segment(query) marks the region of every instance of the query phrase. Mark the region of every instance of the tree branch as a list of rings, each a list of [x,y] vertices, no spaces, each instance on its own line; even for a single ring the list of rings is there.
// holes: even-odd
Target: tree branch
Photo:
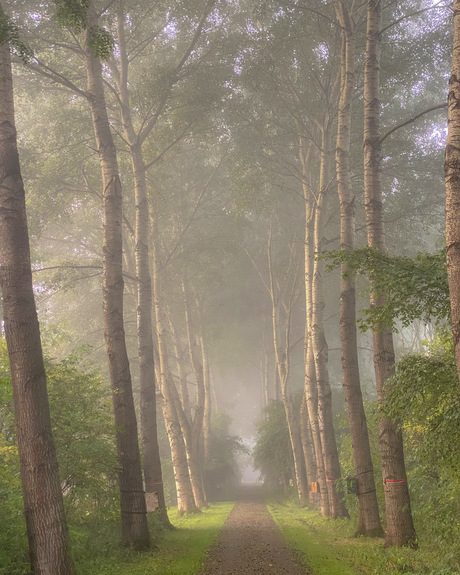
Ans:
[[[442,4],[443,0],[439,0],[435,5],[425,8],[403,16],[393,22],[392,22],[382,29],[380,33],[382,34],[389,29],[394,26],[405,20],[422,14],[430,10],[437,8],[449,8],[449,5]]]
[[[440,104],[433,106],[406,120],[395,126],[385,133],[379,140],[380,145],[392,134],[399,129],[408,125],[414,122],[423,116],[433,111],[442,109],[447,108],[448,104],[446,101],[446,103]]]
[[[214,0],[208,0],[197,27],[188,47],[176,66],[174,72],[174,78],[165,93],[153,115],[139,133],[138,137],[138,141],[141,146],[155,125],[164,109],[169,98],[173,87],[176,83],[178,74],[192,53],[198,41],[211,8],[214,3]]]

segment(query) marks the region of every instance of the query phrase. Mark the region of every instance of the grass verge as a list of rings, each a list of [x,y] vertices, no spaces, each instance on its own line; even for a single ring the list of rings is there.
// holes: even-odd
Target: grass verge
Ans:
[[[346,519],[336,520],[320,516],[317,511],[298,507],[294,505],[269,502],[267,506],[287,541],[293,548],[299,551],[302,559],[312,575],[404,575],[409,573],[413,575],[460,575],[460,561],[459,546],[456,542],[448,548],[428,542],[421,542],[418,550],[407,548],[384,548],[384,539],[371,539],[353,536],[355,526],[354,522]]]
[[[101,540],[93,546],[98,550],[92,555],[85,552],[77,561],[77,568],[79,575],[196,575],[204,561],[207,552],[233,507],[233,503],[219,503],[213,505],[199,514],[179,517],[174,510],[169,511],[169,517],[176,529],[172,531],[166,530],[159,530],[158,526],[153,526],[156,533],[156,548],[147,552],[137,552],[124,548],[109,541],[101,548]]]
[[[319,516],[315,511],[277,503],[269,503],[268,508],[274,519],[288,543],[295,549],[300,552],[301,559],[308,568],[308,572],[317,575],[357,575],[356,571],[344,561],[337,543],[339,534],[346,526],[341,522],[335,522]]]

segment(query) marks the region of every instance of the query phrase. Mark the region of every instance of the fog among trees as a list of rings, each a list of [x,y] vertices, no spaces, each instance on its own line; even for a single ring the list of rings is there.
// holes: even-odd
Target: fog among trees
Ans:
[[[441,554],[455,540],[451,574],[459,563],[459,438],[460,304],[458,110],[460,3],[434,0],[295,0],[233,1],[55,0],[49,3],[11,0],[0,5],[0,274],[3,305],[0,347],[0,548],[0,573],[61,575],[82,572],[89,541],[98,533],[135,551],[156,550],[158,529],[172,529],[171,510],[187,517],[233,497],[240,483],[263,482],[266,492],[333,519],[349,518],[357,535],[381,539],[386,547],[430,548]]]

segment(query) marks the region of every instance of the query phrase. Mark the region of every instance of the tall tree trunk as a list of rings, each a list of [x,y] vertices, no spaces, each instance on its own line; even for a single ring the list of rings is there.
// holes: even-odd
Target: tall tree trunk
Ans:
[[[314,253],[314,241],[313,237],[315,205],[311,188],[311,180],[309,171],[312,149],[311,145],[307,146],[302,136],[299,143],[299,155],[302,168],[302,186],[305,204],[305,237],[304,248],[306,313],[305,326],[304,355],[305,370],[304,397],[310,424],[316,462],[316,478],[311,478],[311,482],[316,482],[319,490],[319,502],[318,495],[312,492],[310,498],[315,506],[319,504],[321,515],[329,515],[330,511],[325,472],[322,442],[319,426],[318,405],[318,393],[312,341],[312,293]],[[304,437],[303,442],[308,441]]]
[[[174,351],[176,358],[178,382],[179,382],[179,390],[178,390],[181,406],[184,413],[188,420],[191,421],[192,417],[189,394],[188,387],[186,363],[184,356],[185,353],[182,347],[181,340],[172,320],[170,311],[168,311],[169,325],[172,337]]]
[[[203,331],[200,340],[200,344],[202,352],[203,375],[204,379],[204,405],[203,428],[203,447],[204,463],[209,462],[211,455],[211,431],[212,425],[211,421],[212,415],[211,386],[211,377],[208,354],[204,336],[203,338]]]
[[[153,264],[152,268],[153,292],[156,332],[158,347],[158,365],[160,389],[163,396],[162,407],[164,420],[170,446],[172,462],[176,487],[178,510],[179,514],[192,513],[197,511],[193,495],[183,434],[177,410],[177,404],[174,394],[174,383],[169,369],[164,314],[161,303],[160,266],[158,254],[158,246],[159,242],[155,219],[152,216],[151,221],[153,242],[152,246]]]
[[[140,390],[140,420],[145,486],[147,501],[156,495],[161,521],[169,526],[163,482],[158,437],[155,374],[152,325],[152,289],[149,262],[149,207],[147,191],[146,170],[141,146],[137,140],[131,114],[128,86],[128,61],[125,38],[123,5],[117,17],[118,40],[120,53],[120,71],[117,83],[121,108],[121,115],[125,136],[130,148],[134,184],[135,214],[135,226],[134,235],[137,284],[137,326]]]
[[[347,266],[344,262],[341,271],[340,300],[340,332],[342,355],[342,381],[351,436],[359,509],[359,518],[357,533],[369,537],[379,537],[383,536],[378,507],[367,425],[362,396],[360,381],[356,324],[356,307],[355,280],[353,276],[347,276]],[[338,129],[336,151],[336,164],[338,191],[340,204],[341,238],[341,250],[348,251],[354,249],[355,229],[355,200],[352,189],[350,170],[350,145],[352,116],[351,111],[355,80],[355,50],[356,34],[355,23],[357,15],[349,13],[345,0],[335,1],[337,17],[342,29],[341,70],[341,90],[338,109]]]
[[[328,361],[328,349],[324,327],[324,301],[323,286],[324,262],[316,258],[313,264],[312,293],[312,316],[311,339],[315,363],[318,392],[318,408],[319,422],[323,451],[327,487],[329,499],[330,513],[333,518],[344,517],[348,515],[343,499],[343,495],[337,487],[337,483],[340,478],[340,467],[333,423],[332,406],[332,393],[329,380]],[[322,130],[322,141],[319,190],[315,208],[314,235],[314,248],[316,254],[323,250],[326,212],[329,193],[330,164],[331,154],[331,137],[329,120],[326,116]]]
[[[273,223],[271,225],[268,249],[269,284],[272,307],[272,321],[275,363],[277,367],[280,384],[281,395],[285,411],[294,462],[295,478],[299,501],[300,505],[306,505],[308,501],[308,487],[302,445],[300,437],[300,426],[297,420],[288,383],[290,372],[290,333],[291,311],[296,279],[294,275],[291,292],[284,302],[280,293],[276,292],[274,273],[272,262],[271,244]],[[291,269],[295,256],[294,252],[291,248],[291,261],[289,267]],[[284,292],[288,291],[285,285]],[[287,273],[288,279],[291,274]],[[297,274],[296,269],[293,274]]]
[[[262,345],[260,363],[261,390],[262,406],[264,408],[268,406],[270,401],[269,376],[269,359],[267,347],[266,342],[266,334],[264,329],[262,336]]]
[[[168,396],[173,403],[177,419],[183,440],[183,447],[189,474],[189,478],[191,490],[195,507],[191,511],[195,511],[200,508],[206,507],[206,503],[203,492],[202,483],[202,476],[199,458],[194,451],[192,423],[187,417],[183,409],[181,399],[173,380],[172,374],[168,372],[167,382],[168,388]]]
[[[189,458],[192,486],[196,504],[199,509],[207,505],[203,486],[201,466],[200,445],[203,428],[205,405],[205,392],[204,371],[202,361],[202,351],[199,344],[199,335],[197,335],[196,323],[194,324],[192,320],[190,297],[187,284],[183,280],[182,287],[184,296],[185,312],[185,318],[190,359],[195,377],[196,385],[196,399],[193,420],[191,423],[191,441],[187,444]]]
[[[150,545],[137,430],[137,424],[133,398],[131,377],[125,339],[123,312],[122,237],[122,190],[118,167],[116,149],[114,144],[108,119],[104,91],[101,61],[95,55],[91,46],[91,32],[98,24],[97,15],[93,3],[89,3],[85,49],[88,91],[94,132],[102,171],[103,187],[104,231],[103,260],[103,296],[104,328],[112,390],[112,395],[115,417],[119,474],[122,532],[122,539],[124,544],[138,548],[146,548]]]
[[[454,37],[451,76],[449,82],[448,135],[447,139],[445,164],[446,200],[446,236],[447,264],[451,307],[452,327],[457,367],[460,380],[460,111],[457,103],[460,98],[460,0],[454,0],[453,4],[454,10]]]
[[[56,454],[52,433],[41,341],[33,290],[24,188],[20,170],[15,123],[10,50],[7,38],[0,38],[0,102],[0,280],[3,300],[4,326],[9,358],[13,389],[15,420],[31,568],[34,575],[73,575],[75,571],[71,555]],[[5,16],[0,6],[0,18]]]
[[[193,420],[189,404],[187,412],[184,408],[184,388],[187,385],[184,360],[180,346],[180,339],[171,317],[169,317],[169,323],[173,338],[176,356],[178,374],[180,387],[178,392],[171,373],[168,378],[168,388],[172,396],[184,441],[184,445],[190,480],[194,501],[197,508],[201,508],[206,507],[206,503],[202,483],[202,472],[200,462],[200,454],[196,452],[193,434]]]
[[[317,474],[317,467],[314,448],[308,411],[306,394],[303,394],[300,412],[300,434],[306,470],[307,476],[307,484],[311,485],[318,483]],[[309,502],[312,507],[319,507],[319,493],[310,489],[309,492]]]
[[[381,36],[381,0],[368,0],[367,9],[367,33],[364,75],[364,176],[366,221],[368,241],[368,246],[381,250],[385,249],[381,184],[380,104],[379,99]],[[379,441],[384,483],[387,528],[385,540],[387,546],[395,545],[400,546],[415,543],[415,530],[413,525],[404,459],[402,433],[396,422],[380,414],[379,423]],[[374,352],[374,361],[379,407],[383,407],[388,390],[386,382],[394,373],[395,360],[392,331],[377,325],[373,334]],[[371,306],[381,305],[384,299],[371,292]]]
[[[274,397],[276,401],[279,401],[281,396],[280,385],[279,373],[277,365],[275,359],[273,367],[273,377],[274,393]]]

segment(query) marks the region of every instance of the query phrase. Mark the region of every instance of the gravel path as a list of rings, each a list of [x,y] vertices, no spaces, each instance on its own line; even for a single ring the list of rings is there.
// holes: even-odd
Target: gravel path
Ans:
[[[241,495],[220,532],[216,542],[210,551],[200,575],[277,575],[281,574],[298,575],[306,575],[307,573],[295,556],[294,552],[288,548],[276,524],[270,514],[264,502],[259,488],[248,486],[241,490]]]

